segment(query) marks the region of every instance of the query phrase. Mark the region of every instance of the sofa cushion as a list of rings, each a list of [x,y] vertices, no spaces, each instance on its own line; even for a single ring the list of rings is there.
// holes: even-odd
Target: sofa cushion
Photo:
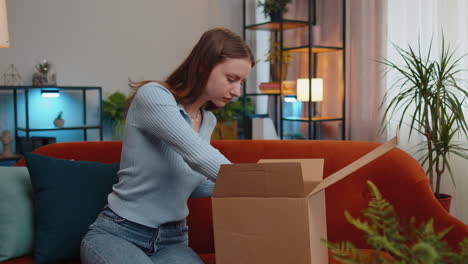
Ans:
[[[32,193],[31,185],[27,168],[21,167],[0,167],[0,256],[0,261],[2,261],[27,254],[32,252],[33,240],[33,228]]]
[[[108,164],[86,161],[73,161],[53,158],[36,154],[28,153],[25,157],[31,180],[34,195],[33,202],[35,213],[34,236],[34,256],[36,264],[49,263],[79,257],[79,249],[82,236],[87,232],[87,228],[95,219],[107,201],[107,196],[111,191],[113,184],[117,182],[117,176],[118,164]]]

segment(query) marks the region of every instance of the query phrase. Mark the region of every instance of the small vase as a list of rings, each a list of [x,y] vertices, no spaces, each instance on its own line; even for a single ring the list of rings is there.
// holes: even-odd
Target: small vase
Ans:
[[[33,75],[32,82],[32,86],[40,87],[49,86],[56,86],[56,73],[54,72],[35,72]]]
[[[282,12],[273,12],[269,14],[271,21],[272,22],[280,22],[282,14],[280,13]]]
[[[287,63],[279,64],[280,63],[277,63],[273,64],[269,64],[271,65],[270,69],[271,77],[272,82],[278,82],[283,81],[286,79],[288,71],[288,65]],[[282,71],[281,73],[281,77],[280,75],[280,71]]]
[[[54,123],[55,127],[62,128],[64,127],[64,120],[62,119],[55,119],[53,123]]]
[[[33,74],[32,82],[32,86],[37,86],[41,87],[45,85],[47,82],[47,78],[46,74],[38,72],[37,72]]]

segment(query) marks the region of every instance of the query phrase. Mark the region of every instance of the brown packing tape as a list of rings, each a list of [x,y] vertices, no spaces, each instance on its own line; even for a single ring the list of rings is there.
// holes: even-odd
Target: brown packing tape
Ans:
[[[322,190],[332,185],[341,180],[355,171],[366,165],[389,151],[396,147],[398,143],[399,139],[399,132],[397,129],[397,135],[393,138],[360,158],[347,166],[336,172],[326,178],[319,184],[316,187],[307,197],[309,197]]]

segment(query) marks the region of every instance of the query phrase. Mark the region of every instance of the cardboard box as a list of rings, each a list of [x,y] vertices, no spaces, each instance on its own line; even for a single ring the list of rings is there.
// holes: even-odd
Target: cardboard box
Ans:
[[[221,264],[321,264],[328,263],[328,254],[326,246],[320,242],[321,238],[327,238],[325,195],[324,189],[340,180],[389,151],[397,145],[399,135],[344,168],[324,179],[323,174],[324,159],[297,159],[261,160],[257,163],[222,165],[220,170],[212,197],[214,237],[215,241],[216,263]]]

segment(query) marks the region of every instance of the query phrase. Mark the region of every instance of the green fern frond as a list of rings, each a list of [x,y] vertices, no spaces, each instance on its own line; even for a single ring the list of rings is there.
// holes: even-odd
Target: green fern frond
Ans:
[[[389,202],[384,199],[376,186],[371,181],[367,181],[368,186],[371,193],[371,200],[368,204],[368,208],[363,211],[364,216],[371,221],[371,226],[375,229],[381,230],[380,235],[372,238],[370,237],[367,238],[369,244],[374,245],[376,249],[384,249],[395,255],[403,257],[406,253],[407,249],[404,243],[406,238],[400,234],[400,220],[393,207]]]
[[[468,238],[465,238],[464,240],[460,242],[461,253],[468,254]]]
[[[380,250],[378,251],[383,250],[395,256],[397,256],[405,260],[409,259],[408,258],[406,252],[406,250],[398,244],[384,236],[377,236],[375,237],[369,237],[367,238],[367,242],[375,248],[373,249]]]
[[[452,227],[447,228],[437,233],[435,232],[433,219],[429,219],[426,223],[416,226],[416,220],[414,216],[409,221],[404,220],[400,222],[399,218],[392,205],[384,199],[377,188],[372,182],[368,181],[368,185],[371,193],[371,200],[368,204],[368,208],[363,210],[363,214],[367,221],[352,217],[348,210],[344,213],[347,221],[357,228],[365,233],[366,241],[376,251],[368,256],[362,253],[349,242],[334,243],[322,240],[331,251],[336,259],[346,263],[365,263],[388,264],[444,264],[448,263],[455,264],[468,264],[468,238],[466,238],[460,243],[461,253],[455,253],[443,239],[452,228]],[[392,255],[393,259],[390,260],[386,259],[380,254],[383,251]]]
[[[332,253],[336,260],[342,261],[344,263],[353,264],[357,264],[368,263],[368,256],[364,254],[351,243],[352,242],[344,241],[339,243],[335,243],[322,239],[320,240],[325,243]]]
[[[460,242],[460,253],[459,255],[460,259],[460,263],[468,263],[468,238],[465,238],[464,240]]]
[[[411,248],[412,253],[422,262],[420,263],[429,264],[435,264],[437,260],[439,257],[439,255],[436,250],[431,244],[424,242],[420,242],[416,244]]]
[[[436,235],[437,239],[440,240],[453,229],[453,226],[451,226],[449,227],[444,230],[440,232]]]
[[[353,225],[359,229],[365,232],[369,235],[376,235],[378,234],[375,229],[366,222],[364,222],[357,218],[353,218],[349,212],[347,211],[344,212],[344,213],[347,220]]]
[[[383,198],[380,192],[377,187],[373,182],[369,181],[367,181],[367,184],[371,193],[371,198],[375,199],[376,200],[382,200]]]

